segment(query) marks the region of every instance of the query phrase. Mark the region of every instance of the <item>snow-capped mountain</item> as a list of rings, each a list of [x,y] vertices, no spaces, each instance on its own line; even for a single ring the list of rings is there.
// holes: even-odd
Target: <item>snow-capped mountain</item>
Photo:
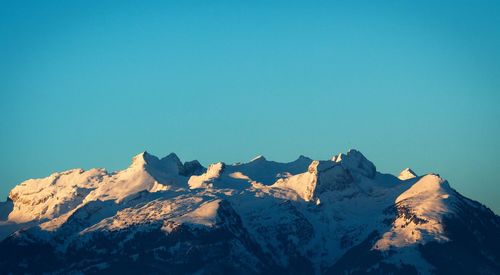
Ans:
[[[12,189],[6,202],[0,203],[0,273],[136,273],[140,274],[159,273],[175,274],[202,273],[347,274],[385,273],[416,274],[500,274],[500,217],[484,206],[461,195],[437,174],[419,175],[407,167],[398,177],[378,172],[374,164],[354,149],[328,160],[313,160],[303,156],[289,163],[269,161],[260,156],[246,163],[231,164],[215,163],[206,168],[196,161],[182,163],[174,153],[160,159],[146,152],[136,155],[127,169],[111,173],[103,169],[76,169],[53,174],[46,178],[27,180]]]

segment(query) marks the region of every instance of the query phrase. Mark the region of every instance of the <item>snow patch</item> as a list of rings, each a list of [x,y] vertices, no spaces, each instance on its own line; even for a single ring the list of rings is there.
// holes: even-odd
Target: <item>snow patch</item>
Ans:
[[[412,169],[408,168],[407,168],[402,171],[401,172],[398,177],[401,180],[405,180],[412,179],[417,177],[417,175]]]

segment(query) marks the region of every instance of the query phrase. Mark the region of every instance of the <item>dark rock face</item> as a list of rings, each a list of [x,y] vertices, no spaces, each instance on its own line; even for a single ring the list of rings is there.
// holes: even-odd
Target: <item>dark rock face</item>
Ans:
[[[458,209],[458,215],[451,217],[446,217],[443,222],[444,227],[451,241],[442,243],[433,242],[420,246],[419,249],[426,260],[436,267],[437,273],[444,274],[500,274],[500,218],[488,209],[478,203],[462,197],[462,201],[456,206]]]
[[[196,160],[192,160],[194,161],[185,162],[180,172],[180,175],[187,177],[194,175],[200,175],[206,172],[206,168],[205,168]]]
[[[0,221],[4,221],[7,220],[9,214],[12,210],[14,206],[13,201],[9,198],[6,199],[8,200],[4,202],[0,202]]]

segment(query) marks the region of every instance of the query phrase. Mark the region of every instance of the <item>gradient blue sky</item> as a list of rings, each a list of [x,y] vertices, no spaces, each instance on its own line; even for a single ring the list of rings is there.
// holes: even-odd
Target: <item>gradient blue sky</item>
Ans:
[[[53,172],[78,167],[104,167],[110,170],[126,168],[132,156],[145,149],[161,157],[174,150],[184,161],[196,158],[206,165],[221,160],[228,162],[245,161],[258,154],[280,161],[291,161],[301,154],[322,160],[351,148],[359,149],[383,171],[396,174],[408,165],[418,173],[437,172],[450,181],[451,185],[463,194],[485,204],[500,214],[499,183],[500,160],[500,1],[156,1],[8,1],[0,0],[0,197],[5,198],[12,187],[25,179],[46,176]]]

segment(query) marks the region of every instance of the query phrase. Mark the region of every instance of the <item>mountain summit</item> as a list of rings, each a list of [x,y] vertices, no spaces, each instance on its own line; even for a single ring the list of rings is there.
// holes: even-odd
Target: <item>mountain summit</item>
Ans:
[[[12,189],[6,202],[0,203],[0,270],[4,273],[157,273],[180,274],[202,273],[289,274],[500,274],[500,217],[484,206],[461,195],[437,174],[418,175],[408,168],[402,171],[398,177],[377,171],[376,166],[356,149],[336,155],[329,160],[315,160],[302,156],[288,163],[275,162],[259,156],[246,163],[227,164],[220,162],[204,167],[196,160],[183,162],[173,153],[161,159],[146,152],[135,155],[129,168],[111,173],[103,169],[75,169],[53,174],[46,178],[26,180]]]

